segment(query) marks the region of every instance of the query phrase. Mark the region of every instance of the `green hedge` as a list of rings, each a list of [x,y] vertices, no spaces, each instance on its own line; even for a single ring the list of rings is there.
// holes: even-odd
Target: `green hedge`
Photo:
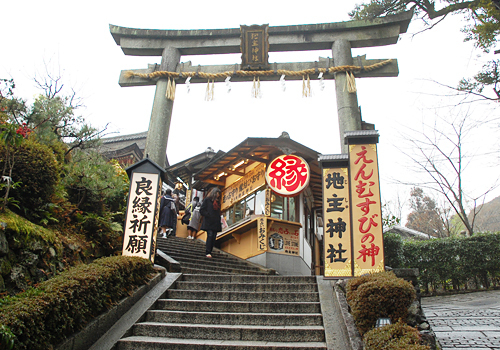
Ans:
[[[150,278],[154,270],[150,261],[145,259],[120,256],[99,259],[88,265],[80,265],[62,273],[56,277],[42,283],[38,286],[14,297],[0,300],[0,342],[14,335],[14,349],[27,349],[34,350],[51,348],[60,343],[67,337],[80,330],[91,320],[110,308],[132,292],[137,287],[146,283]]]
[[[394,268],[418,268],[420,273],[421,289],[427,292],[441,288],[447,289],[452,288],[457,290],[468,287],[471,283],[478,288],[488,288],[492,285],[497,286],[499,282],[500,272],[500,233],[491,233],[487,234],[477,234],[471,237],[454,237],[421,241],[402,240],[398,235],[384,235],[385,259],[394,265],[386,264]]]

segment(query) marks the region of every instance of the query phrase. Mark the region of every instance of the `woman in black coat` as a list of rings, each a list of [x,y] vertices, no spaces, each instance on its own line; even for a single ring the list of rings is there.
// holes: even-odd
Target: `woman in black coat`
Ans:
[[[176,220],[176,214],[174,200],[171,196],[172,192],[170,189],[167,189],[164,195],[161,199],[160,204],[160,212],[159,225],[161,229],[163,237],[167,237],[167,228],[171,230],[174,226],[174,220]]]
[[[210,191],[208,195],[204,200],[200,209],[200,213],[203,217],[201,229],[207,232],[206,247],[206,257],[210,258],[212,257],[211,253],[215,244],[216,238],[218,232],[222,231],[221,222],[221,191],[218,187],[213,187]]]

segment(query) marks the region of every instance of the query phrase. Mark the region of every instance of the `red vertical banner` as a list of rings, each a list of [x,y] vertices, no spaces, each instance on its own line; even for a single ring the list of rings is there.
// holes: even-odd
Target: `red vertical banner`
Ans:
[[[337,168],[323,168],[322,178],[323,186],[323,207],[324,229],[324,277],[334,278],[353,277],[352,263],[351,227],[350,212],[349,187],[349,175],[347,167],[339,167]]]
[[[354,276],[358,276],[369,273],[384,271],[384,258],[383,235],[380,192],[377,151],[377,144],[349,144],[349,151],[350,186],[351,190],[351,207],[353,242],[354,264]]]

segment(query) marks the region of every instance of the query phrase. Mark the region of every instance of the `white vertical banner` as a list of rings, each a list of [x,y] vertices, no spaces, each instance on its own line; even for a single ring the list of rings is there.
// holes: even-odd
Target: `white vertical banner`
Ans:
[[[156,248],[156,239],[159,209],[159,192],[161,187],[161,183],[159,174],[144,173],[138,172],[132,174],[125,225],[122,255],[131,256],[138,256],[150,260],[154,263],[154,259]]]

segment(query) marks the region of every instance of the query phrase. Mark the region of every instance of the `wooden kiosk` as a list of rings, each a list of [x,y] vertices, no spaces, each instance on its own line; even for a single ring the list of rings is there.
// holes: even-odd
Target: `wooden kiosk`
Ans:
[[[281,274],[308,275],[320,273],[319,267],[321,260],[316,216],[321,215],[322,201],[321,172],[318,162],[319,153],[290,139],[286,132],[279,138],[248,138],[227,153],[218,153],[207,166],[189,178],[188,173],[178,166],[166,169],[170,177],[184,176],[183,181],[192,184],[193,189],[204,192],[214,185],[222,189],[222,212],[227,225],[217,237],[217,247],[227,252],[269,268],[275,269]],[[281,156],[298,156],[303,160],[309,171],[309,179],[304,185],[302,191],[296,195],[286,195],[275,191],[266,179],[266,173],[274,159]],[[205,240],[205,234],[201,231],[197,238]],[[289,171],[290,179],[297,174]],[[283,167],[279,170],[285,171]]]

